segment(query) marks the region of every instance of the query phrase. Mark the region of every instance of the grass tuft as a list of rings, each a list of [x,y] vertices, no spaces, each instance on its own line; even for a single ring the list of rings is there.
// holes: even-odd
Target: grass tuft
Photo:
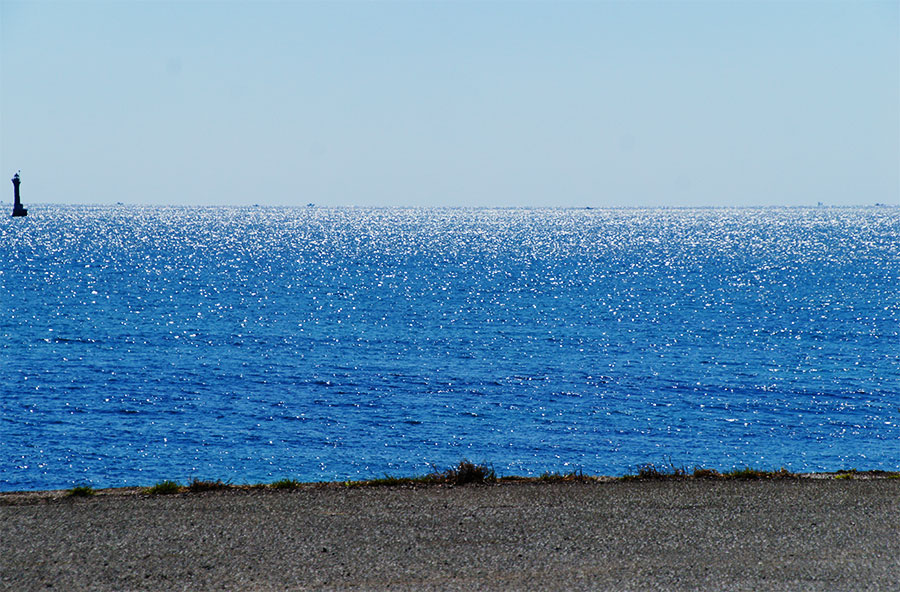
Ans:
[[[833,475],[833,479],[841,479],[850,480],[858,478],[863,479],[883,478],[884,479],[896,479],[900,478],[900,472],[880,470],[880,469],[869,470],[847,469],[837,470]]]
[[[754,469],[748,467],[741,469],[736,469],[726,473],[722,476],[729,479],[757,480],[762,479],[794,479],[799,477],[796,474],[789,471],[785,468],[782,468],[777,471],[766,471]]]
[[[212,481],[206,481],[197,479],[193,479],[187,488],[191,492],[198,492],[222,490],[229,488],[230,484],[224,482],[220,480]]]
[[[766,471],[746,467],[722,473],[714,469],[710,469],[697,466],[690,472],[685,468],[676,466],[670,463],[668,467],[661,467],[651,464],[640,465],[637,474],[625,475],[621,479],[626,481],[635,480],[671,480],[696,479],[724,479],[747,480],[772,479],[798,479],[798,475],[783,468],[777,471]]]
[[[90,486],[85,485],[73,487],[70,491],[69,489],[68,495],[74,497],[86,497],[91,496],[95,494],[95,490]]]
[[[672,480],[684,479],[689,476],[688,470],[682,467],[678,467],[670,463],[668,467],[660,467],[651,463],[638,466],[638,471],[636,475],[626,475],[621,478],[624,480]]]
[[[176,482],[171,480],[164,480],[145,490],[145,493],[156,495],[162,495],[178,493],[183,490],[182,486]]]
[[[286,479],[286,478],[274,482],[270,484],[270,487],[274,489],[295,489],[301,486],[301,482],[291,479]]]
[[[475,484],[492,483],[497,480],[496,474],[493,468],[483,464],[477,465],[466,460],[462,460],[457,467],[449,469],[441,474],[435,475],[438,481],[458,485]]]
[[[422,476],[412,477],[396,477],[388,475],[382,478],[360,481],[347,481],[342,484],[347,487],[376,486],[409,486],[443,484],[460,485],[492,483],[498,481],[494,469],[484,464],[477,465],[464,459],[455,467],[442,471],[436,468],[433,472]]]

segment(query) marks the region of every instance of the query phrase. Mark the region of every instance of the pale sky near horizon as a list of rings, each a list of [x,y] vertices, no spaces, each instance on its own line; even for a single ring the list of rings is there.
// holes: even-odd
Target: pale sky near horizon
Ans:
[[[418,206],[728,206],[900,204],[900,5],[897,1],[761,2],[282,2],[37,1],[0,0],[0,168],[3,202],[12,202],[12,174],[21,169],[24,204],[85,203]]]

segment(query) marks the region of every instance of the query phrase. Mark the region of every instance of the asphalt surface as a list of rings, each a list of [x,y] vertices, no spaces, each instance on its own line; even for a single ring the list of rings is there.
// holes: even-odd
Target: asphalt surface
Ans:
[[[804,479],[765,481],[670,481],[542,484],[518,483],[456,487],[393,488],[379,487],[309,487],[297,490],[259,490],[149,496],[123,492],[78,498],[47,494],[18,496],[0,493],[0,590],[10,590],[556,590],[900,590],[900,479]]]

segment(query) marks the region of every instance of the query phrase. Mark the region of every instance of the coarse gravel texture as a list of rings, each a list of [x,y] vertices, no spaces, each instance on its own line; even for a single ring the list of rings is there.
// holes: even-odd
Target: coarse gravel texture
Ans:
[[[126,490],[83,497],[44,494],[0,494],[0,590],[169,590],[871,590],[900,590],[900,479],[780,479],[752,481],[702,480],[524,483],[461,486],[379,487],[305,486],[294,490],[242,489],[152,496]]]

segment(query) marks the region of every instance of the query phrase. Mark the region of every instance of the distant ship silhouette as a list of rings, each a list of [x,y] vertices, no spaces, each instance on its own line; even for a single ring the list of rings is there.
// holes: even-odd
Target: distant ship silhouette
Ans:
[[[20,177],[18,171],[11,180],[14,186],[14,206],[12,214],[13,217],[22,217],[27,216],[27,209],[22,206],[20,199],[19,187],[20,183]]]

